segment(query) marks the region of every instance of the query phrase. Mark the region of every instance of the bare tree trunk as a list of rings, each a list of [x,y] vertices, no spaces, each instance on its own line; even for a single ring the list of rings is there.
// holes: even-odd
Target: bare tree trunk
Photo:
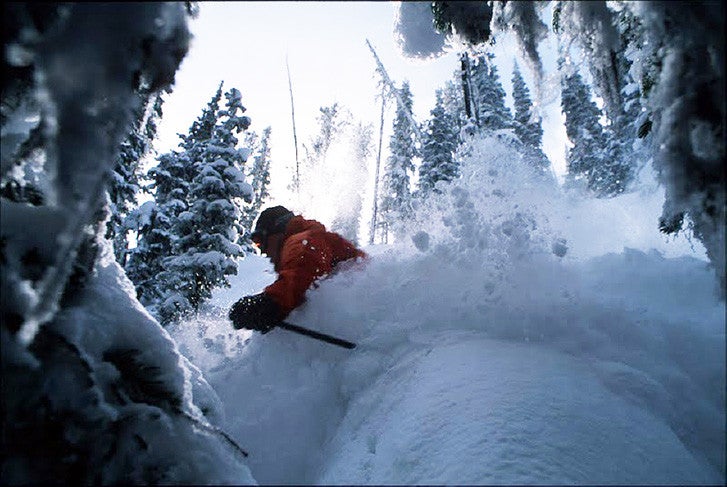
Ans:
[[[380,128],[378,149],[376,166],[374,187],[373,200],[373,209],[369,242],[372,245],[374,241],[377,223],[378,203],[378,187],[380,171],[380,167],[382,148],[383,132],[384,124],[385,104],[386,100],[385,95],[385,90],[382,89],[381,99],[382,97]]]
[[[471,81],[470,64],[469,58],[466,52],[463,52],[461,56],[461,76],[465,107],[467,118],[469,120],[474,116],[478,127],[480,125],[479,120],[479,113],[475,106],[473,106],[473,97]]]
[[[287,55],[286,56],[286,66],[289,84],[289,89],[291,104],[292,125],[293,129],[293,135],[295,151],[295,189],[299,194],[300,188],[300,170],[299,157],[297,136],[295,120],[294,102],[292,84],[289,67]]]
[[[395,95],[400,106],[405,107],[398,90],[386,71],[375,50],[367,39],[366,42],[374,57],[378,67],[378,70],[389,89]],[[411,124],[418,142],[422,145],[423,138],[419,130],[419,126],[415,121],[412,113],[407,109],[405,109],[405,114],[410,123]]]
[[[461,77],[465,108],[467,117],[469,120],[472,116],[470,94],[468,76],[468,58],[467,53],[462,53],[461,58]]]

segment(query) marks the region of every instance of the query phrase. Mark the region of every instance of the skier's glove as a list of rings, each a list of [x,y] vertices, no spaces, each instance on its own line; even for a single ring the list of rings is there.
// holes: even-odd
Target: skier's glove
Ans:
[[[272,330],[279,323],[281,315],[280,309],[277,303],[265,293],[261,293],[253,296],[247,296],[241,299],[232,306],[229,313],[229,317],[236,329],[243,328],[258,331],[264,334]]]

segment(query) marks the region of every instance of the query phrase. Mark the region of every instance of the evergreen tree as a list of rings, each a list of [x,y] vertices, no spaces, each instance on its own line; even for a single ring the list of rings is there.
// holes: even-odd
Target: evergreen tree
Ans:
[[[262,207],[270,196],[268,189],[270,182],[270,140],[271,128],[267,127],[263,132],[262,136],[258,142],[257,134],[251,132],[246,135],[245,145],[253,150],[254,156],[252,166],[248,175],[251,179],[252,195],[252,202],[244,208],[242,218],[242,225],[244,232],[240,237],[239,243],[245,251],[252,251],[252,243],[250,239],[253,224],[260,212]]]
[[[584,179],[586,187],[598,194],[603,184],[598,177],[598,168],[604,165],[606,140],[602,126],[599,121],[602,114],[596,104],[591,98],[591,92],[576,68],[570,73],[562,73],[561,107],[565,117],[566,134],[572,145],[566,153],[567,176],[570,183]],[[558,65],[561,70],[566,69],[565,60],[561,58]]]
[[[435,106],[431,112],[431,118],[428,122],[421,151],[422,162],[419,168],[419,184],[420,192],[424,195],[435,189],[437,181],[451,181],[458,176],[459,169],[453,155],[456,149],[458,132],[455,124],[445,109],[443,91],[437,89]]]
[[[569,181],[584,180],[587,188],[598,197],[610,197],[622,193],[631,177],[630,164],[625,157],[627,153],[616,130],[611,126],[604,128],[599,121],[603,114],[591,98],[590,90],[576,69],[571,73],[563,73],[561,101],[563,112],[566,118],[566,134],[573,145],[566,154]],[[559,68],[564,71],[564,60],[560,59]]]
[[[195,145],[203,141],[209,140],[212,136],[219,118],[219,105],[222,98],[222,92],[223,82],[221,82],[215,94],[204,110],[202,114],[198,119],[194,121],[187,135],[178,134],[182,141],[179,146],[188,152],[194,149]]]
[[[410,174],[414,171],[414,159],[417,155],[415,144],[415,130],[407,114],[411,112],[413,102],[408,82],[405,81],[400,91],[393,127],[393,132],[389,143],[390,154],[387,160],[383,181],[382,201],[380,206],[382,235],[384,242],[388,242],[388,233],[394,227],[397,220],[408,218],[411,212]]]
[[[534,109],[529,90],[521,74],[517,63],[514,64],[512,81],[513,87],[513,97],[515,112],[513,123],[515,133],[524,146],[524,152],[528,160],[542,170],[546,171],[550,164],[542,149],[542,140],[543,132],[541,118],[534,116]]]
[[[495,63],[493,54],[489,53],[478,56],[476,64],[472,67],[472,76],[474,88],[475,102],[478,111],[480,127],[483,131],[488,132],[505,129],[509,129],[513,127],[512,115],[505,103],[505,92],[501,84]]]
[[[108,189],[110,215],[106,229],[106,238],[113,241],[116,260],[121,266],[125,266],[128,256],[128,233],[130,229],[125,222],[126,218],[137,205],[137,195],[141,190],[141,173],[143,160],[152,150],[152,143],[157,133],[157,122],[162,116],[163,98],[158,94],[140,93],[140,98],[144,99],[144,103],[140,106],[136,114],[136,125],[125,141],[121,144],[120,152],[110,179]]]
[[[196,173],[189,186],[189,201],[187,210],[182,212],[173,223],[172,229],[175,237],[172,256],[164,260],[165,271],[159,276],[163,286],[163,294],[158,310],[160,322],[167,323],[191,311],[197,311],[202,303],[211,296],[212,288],[230,285],[226,277],[237,272],[236,258],[243,255],[242,248],[236,243],[243,229],[240,222],[240,207],[236,200],[243,197],[249,204],[252,200],[252,187],[246,182],[242,169],[249,155],[249,149],[237,147],[239,141],[236,135],[249,128],[250,118],[243,115],[245,111],[239,90],[232,88],[225,94],[226,108],[218,113],[219,119],[209,139],[194,140],[190,137],[184,142],[192,144],[192,154],[197,157],[190,159]]]
[[[152,181],[147,189],[154,194],[154,200],[133,211],[127,219],[126,226],[137,231],[137,247],[130,252],[125,268],[127,275],[135,285],[139,301],[153,313],[163,293],[165,272],[163,260],[173,254],[172,244],[176,237],[173,233],[172,225],[182,212],[188,209],[188,198],[191,182],[196,175],[197,170],[191,160],[199,150],[197,143],[211,136],[217,121],[219,105],[222,95],[222,83],[198,119],[194,121],[187,135],[178,134],[181,139],[179,146],[182,152],[171,151],[158,157],[158,165],[149,170],[147,176]]]
[[[442,93],[442,97],[443,107],[447,117],[452,121],[454,129],[458,135],[462,129],[468,122],[461,86],[461,82],[456,80],[446,80]],[[459,77],[459,72],[455,72],[455,78]]]
[[[533,109],[533,105],[530,96],[529,90],[521,74],[517,63],[514,64],[512,81],[513,89],[513,98],[515,111],[514,120],[514,125],[515,133],[525,145],[535,148],[540,148],[542,144],[542,139],[543,131],[540,118],[534,118]]]
[[[154,307],[161,295],[160,283],[158,278],[164,270],[163,259],[172,254],[172,244],[175,238],[172,232],[172,223],[187,207],[186,197],[189,190],[189,163],[182,153],[171,152],[159,156],[158,165],[149,170],[148,176],[153,180],[150,189],[154,191],[154,201],[146,203],[136,210],[132,211],[126,220],[126,226],[137,231],[137,247],[129,252],[129,257],[125,267],[127,275],[135,285],[139,301],[153,311]]]

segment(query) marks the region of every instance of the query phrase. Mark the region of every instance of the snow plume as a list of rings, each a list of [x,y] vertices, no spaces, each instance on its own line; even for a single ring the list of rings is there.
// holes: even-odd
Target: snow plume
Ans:
[[[597,94],[603,100],[605,111],[612,125],[649,138],[660,180],[667,188],[666,199],[659,225],[665,233],[673,234],[683,229],[694,234],[706,246],[710,260],[717,270],[723,294],[727,293],[727,278],[725,274],[725,166],[724,8],[720,2],[692,2],[675,4],[671,2],[560,2],[554,4],[553,27],[566,49],[572,45],[580,48],[593,79]],[[471,44],[489,41],[491,22],[494,29],[506,26],[515,31],[522,45],[532,48],[541,37],[542,25],[533,15],[539,9],[531,2],[433,2],[433,11],[437,28],[448,33],[456,26],[455,19],[466,20],[479,29],[464,29],[460,32]],[[622,89],[630,78],[638,83],[645,112],[641,115],[635,127],[620,127],[625,122]],[[625,73],[624,55],[631,62],[630,73]],[[483,15],[491,6],[495,15],[490,23],[490,15]],[[632,12],[631,18],[620,17],[625,12]],[[622,22],[623,31],[619,32],[616,22]]]
[[[372,153],[373,138],[371,127],[354,121],[349,111],[336,105],[329,107],[335,109],[334,116],[327,122],[321,119],[323,137],[319,137],[313,141],[301,174],[300,192],[296,195],[299,203],[290,206],[292,211],[321,222],[329,228],[355,241],[359,236],[359,226],[361,217],[363,193],[368,181],[368,173],[367,169]]]
[[[5,38],[4,52],[23,53],[3,58],[4,66],[17,78],[5,79],[25,107],[33,107],[41,122],[26,135],[9,160],[5,153],[5,127],[17,127],[17,118],[28,114],[3,98],[3,185],[29,164],[43,164],[43,183],[33,189],[33,197],[3,194],[0,257],[2,376],[2,484],[75,484],[253,482],[242,459],[245,453],[209,421],[221,419],[218,401],[198,370],[179,354],[168,335],[137,302],[133,287],[115,261],[110,243],[101,238],[105,226],[102,214],[106,178],[115,163],[121,142],[131,128],[134,114],[140,102],[139,91],[168,89],[190,41],[183,5],[171,3],[40,5],[29,3],[3,5],[3,14],[12,27]]]
[[[405,223],[409,234],[427,232],[431,237],[431,249],[418,249],[447,254],[446,259],[483,259],[490,263],[499,263],[490,267],[501,270],[506,264],[531,253],[549,253],[553,242],[560,238],[549,225],[549,215],[556,213],[552,208],[556,186],[531,164],[509,143],[507,130],[493,136],[471,138],[460,147],[455,157],[462,161],[462,176],[451,184],[440,182],[436,186],[443,192],[419,203],[414,220]]]
[[[405,56],[420,58],[432,58],[443,54],[446,40],[444,35],[435,30],[431,2],[400,2],[396,17],[395,31],[400,49]]]

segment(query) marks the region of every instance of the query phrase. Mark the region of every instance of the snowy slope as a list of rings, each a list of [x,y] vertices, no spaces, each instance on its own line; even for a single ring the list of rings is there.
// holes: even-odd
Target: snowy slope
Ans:
[[[724,481],[725,387],[725,304],[717,299],[714,271],[685,241],[663,241],[652,227],[659,210],[652,193],[633,194],[612,200],[585,203],[589,214],[611,215],[614,224],[587,248],[592,222],[578,223],[578,207],[566,218],[552,198],[541,198],[519,177],[503,199],[480,178],[465,171],[462,186],[445,194],[444,214],[428,209],[429,220],[420,220],[414,238],[402,237],[396,245],[368,247],[371,259],[330,277],[308,293],[308,302],[292,314],[289,321],[358,342],[356,350],[345,350],[281,330],[262,335],[234,331],[222,315],[201,316],[197,324],[171,331],[181,349],[201,368],[225,407],[224,429],[252,453],[247,464],[259,483],[400,484],[443,483],[718,483]],[[256,292],[273,279],[269,266],[257,256],[241,262],[239,282],[215,297],[221,310],[242,295]],[[563,258],[550,253],[550,236],[567,236],[569,251]],[[619,226],[614,211],[620,207],[626,213],[654,213]],[[527,232],[514,223],[536,219]]]

